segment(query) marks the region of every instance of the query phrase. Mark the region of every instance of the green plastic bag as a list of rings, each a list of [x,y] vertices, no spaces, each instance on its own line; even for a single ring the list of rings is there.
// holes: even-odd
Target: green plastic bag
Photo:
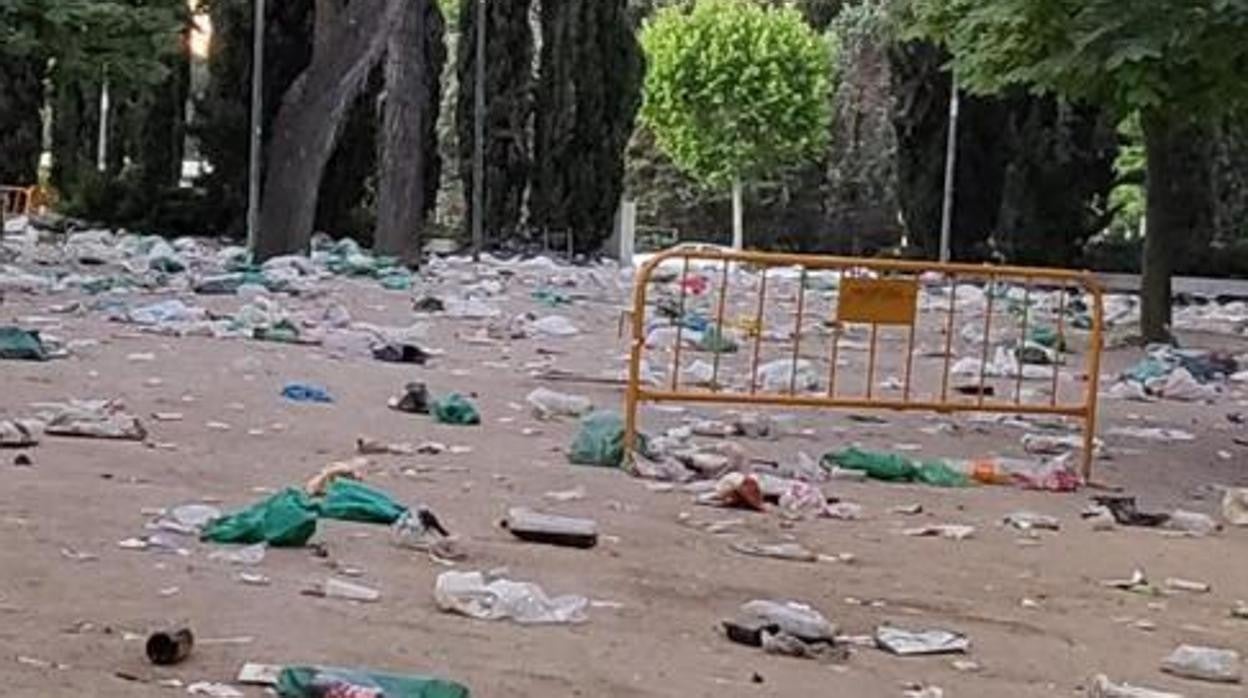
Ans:
[[[540,288],[531,292],[531,298],[535,301],[548,307],[554,308],[563,305],[568,305],[572,302],[568,295],[558,290],[547,288]]]
[[[716,353],[735,353],[739,350],[737,343],[729,337],[725,336],[722,330],[719,326],[710,326],[703,333],[698,343],[698,347],[705,351]]]
[[[587,415],[581,420],[579,429],[569,451],[569,461],[574,464],[615,468],[620,467],[624,457],[624,435],[625,429],[623,419],[618,413],[607,411],[596,411]]]
[[[912,461],[900,455],[882,452],[865,451],[852,447],[841,451],[827,454],[823,458],[824,465],[835,465],[845,469],[864,471],[869,478],[888,482],[911,482],[917,477],[918,469]]]
[[[929,461],[921,464],[916,471],[915,481],[924,484],[940,487],[965,487],[970,485],[971,481],[965,474],[952,468],[947,464],[941,461]]]
[[[39,336],[38,332],[25,330],[14,326],[0,326],[0,359],[44,361],[48,360],[47,352]]]
[[[290,666],[282,669],[276,687],[278,695],[284,698],[318,698],[329,695],[370,695],[365,692],[370,690],[385,698],[469,698],[470,694],[468,688],[458,683],[435,678],[374,672],[370,671],[316,666]],[[364,689],[355,692],[350,689]]]
[[[481,419],[478,411],[474,404],[465,397],[457,393],[452,393],[441,398],[436,399],[431,403],[430,410],[438,423],[457,425],[473,425],[480,424]]]
[[[203,540],[220,543],[253,544],[263,542],[279,547],[298,547],[304,545],[316,531],[317,513],[316,506],[306,494],[296,488],[287,488],[282,491],[242,511],[212,521],[205,527],[201,536]]]
[[[1032,328],[1029,332],[1028,341],[1035,343],[1050,349],[1055,349],[1058,351],[1066,351],[1064,338],[1060,337],[1055,328],[1048,326],[1038,326]]]
[[[396,502],[387,494],[356,481],[345,478],[338,478],[331,483],[324,498],[316,504],[321,517],[339,520],[390,525],[396,521],[407,511],[407,507]]]

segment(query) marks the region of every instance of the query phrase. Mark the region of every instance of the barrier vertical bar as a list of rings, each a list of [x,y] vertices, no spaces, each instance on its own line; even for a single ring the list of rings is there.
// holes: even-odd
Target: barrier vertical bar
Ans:
[[[980,370],[979,375],[977,405],[983,406],[985,395],[984,383],[991,335],[991,322],[994,302],[993,289],[994,276],[989,274],[986,286],[986,305],[983,344],[981,356]]]
[[[1015,403],[1021,404],[1021,389],[1022,389],[1024,358],[1026,354],[1028,326],[1028,322],[1030,311],[1030,301],[1031,279],[1029,276],[1025,281],[1023,305],[1023,315],[1021,325],[1020,351],[1017,357],[1019,368],[1016,378],[1015,395]]]
[[[790,394],[796,394],[796,376],[797,372],[796,368],[800,353],[800,347],[804,308],[804,296],[807,274],[807,270],[803,267],[799,283],[799,287],[796,323],[794,335],[794,345],[792,359],[793,369],[790,374],[790,383],[789,390]]]
[[[722,271],[717,313],[714,330],[717,334],[717,338],[714,344],[713,359],[713,371],[710,388],[714,391],[718,389],[718,377],[721,355],[720,349],[725,341],[724,328],[724,317],[726,305],[727,288],[729,268],[729,261],[724,258]]]
[[[764,266],[760,282],[759,299],[755,326],[756,332],[750,376],[751,395],[756,394],[758,385],[757,376],[758,363],[760,357],[762,334],[763,336],[763,319],[765,304],[768,268]]]
[[[956,275],[950,274],[950,298],[946,325],[944,355],[944,365],[942,375],[941,395],[940,402],[947,402],[949,378],[952,356],[952,340],[954,329],[955,313],[958,283]]]
[[[687,286],[690,258],[685,254],[682,272],[679,283],[680,293],[678,308],[677,326],[671,382],[671,390],[676,391],[678,386],[680,369],[680,360],[683,341],[683,331],[687,293]]]

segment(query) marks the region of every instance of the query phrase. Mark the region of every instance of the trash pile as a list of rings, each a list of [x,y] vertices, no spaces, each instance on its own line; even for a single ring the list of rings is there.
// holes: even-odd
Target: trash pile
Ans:
[[[1223,392],[1228,381],[1233,380],[1239,382],[1248,379],[1248,375],[1239,375],[1241,362],[1230,354],[1205,350],[1183,350],[1167,345],[1151,345],[1146,350],[1146,357],[1122,373],[1106,393],[1110,398],[1143,400],[1162,399],[1185,401],[1205,401],[1214,399]]]

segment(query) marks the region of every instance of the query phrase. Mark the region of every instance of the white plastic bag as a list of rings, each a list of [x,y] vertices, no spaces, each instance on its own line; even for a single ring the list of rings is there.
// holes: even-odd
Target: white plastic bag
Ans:
[[[536,584],[489,576],[480,572],[467,572],[447,571],[438,576],[435,586],[435,601],[442,610],[484,620],[510,619],[522,624],[545,624],[578,623],[586,621],[585,611],[589,603],[587,597],[568,595],[551,598]]]

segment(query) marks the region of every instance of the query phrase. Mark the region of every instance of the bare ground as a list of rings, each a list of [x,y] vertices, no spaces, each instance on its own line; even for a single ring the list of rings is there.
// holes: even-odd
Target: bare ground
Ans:
[[[472,323],[439,320],[429,344],[449,350],[426,369],[329,358],[317,347],[144,335],[91,316],[64,318],[59,335],[101,341],[60,362],[0,364],[0,418],[29,414],[28,403],[74,397],[120,397],[137,414],[183,411],[183,422],[148,422],[150,441],[176,444],[172,450],[124,442],[49,438],[30,452],[34,467],[13,467],[7,450],[0,467],[0,693],[6,696],[169,696],[158,679],[231,681],[243,661],[361,666],[439,675],[466,683],[476,696],[901,696],[907,683],[941,686],[947,696],[1077,696],[1094,672],[1195,696],[1242,696],[1242,690],[1166,677],[1158,669],[1160,659],[1181,642],[1248,651],[1248,623],[1227,614],[1237,599],[1248,598],[1248,540],[1243,529],[1199,539],[1170,537],[1146,528],[1094,533],[1078,518],[1089,494],[1047,494],[1000,487],[948,490],[901,485],[833,483],[834,493],[867,509],[862,521],[815,520],[782,529],[775,516],[695,506],[684,493],[655,493],[623,473],[567,465],[563,451],[576,429],[573,422],[539,422],[517,405],[539,383],[523,369],[542,342],[522,339],[505,349],[455,341]],[[327,462],[349,456],[361,433],[387,441],[435,441],[472,446],[468,454],[380,458],[368,481],[407,501],[426,502],[463,541],[471,557],[460,569],[509,568],[515,578],[537,581],[552,593],[578,593],[620,606],[591,608],[589,622],[578,626],[529,627],[441,614],[432,601],[434,579],[445,567],[392,545],[384,528],[329,522],[319,529],[330,561],[301,550],[271,550],[259,570],[273,580],[266,588],[236,582],[237,570],[206,558],[212,546],[187,541],[193,555],[185,558],[119,549],[117,541],[144,533],[142,509],[207,499],[231,509],[306,478]],[[1147,509],[1217,510],[1216,485],[1248,485],[1248,450],[1231,440],[1245,431],[1224,418],[1244,405],[1240,395],[1213,404],[1105,402],[1102,427],[1132,423],[1142,415],[1198,434],[1193,444],[1106,439],[1127,452],[1098,463],[1098,478],[1138,496]],[[950,657],[902,658],[859,648],[841,665],[778,657],[727,642],[717,625],[744,601],[759,598],[798,598],[820,609],[848,634],[865,634],[882,621],[959,630],[970,636],[977,672],[955,670]],[[1018,443],[1018,430],[993,426],[958,437],[919,433],[933,418],[892,416],[880,427],[850,422],[842,412],[804,413],[816,437],[745,446],[789,458],[801,450],[815,455],[854,442],[880,448],[907,441],[934,455],[967,455]],[[606,541],[588,552],[513,541],[496,523],[511,504],[596,518]],[[587,333],[566,342],[558,366],[590,373],[619,368],[626,343],[616,337],[617,307],[582,302],[567,312]],[[744,518],[746,531],[761,537],[790,537],[822,553],[854,553],[853,564],[785,562],[744,557],[728,549],[729,540],[680,523],[681,511],[701,520]],[[458,429],[387,409],[385,400],[411,379],[478,395],[485,425]],[[329,288],[359,319],[405,325],[412,320],[408,297],[360,283],[334,280]],[[181,620],[202,639],[190,660],[167,670],[147,666],[137,634]],[[330,562],[363,569],[362,582],[382,589],[382,601],[366,605],[299,595],[302,586],[333,573]],[[1106,589],[1099,580],[1127,576],[1138,566],[1157,582],[1173,576],[1210,582],[1212,593],[1151,597]],[[1059,516],[1064,528],[1032,540],[1000,525],[1001,516],[1020,508]],[[966,542],[906,537],[897,532],[921,522],[974,524],[978,534]],[[290,379],[323,383],[337,399],[331,406],[292,404],[277,395]],[[10,295],[2,309],[4,321],[46,313],[49,298]],[[609,407],[621,404],[622,392],[611,385],[561,385]],[[542,493],[579,486],[588,492],[580,502],[552,503]],[[1110,352],[1108,373],[1139,357],[1138,349]],[[889,513],[890,506],[922,503],[918,517]],[[71,561],[63,548],[99,555],[97,561]],[[154,352],[154,363],[126,360],[134,352]],[[211,420],[230,424],[229,432],[207,428]],[[209,640],[248,637],[237,645]],[[233,297],[209,303],[231,308]]]

